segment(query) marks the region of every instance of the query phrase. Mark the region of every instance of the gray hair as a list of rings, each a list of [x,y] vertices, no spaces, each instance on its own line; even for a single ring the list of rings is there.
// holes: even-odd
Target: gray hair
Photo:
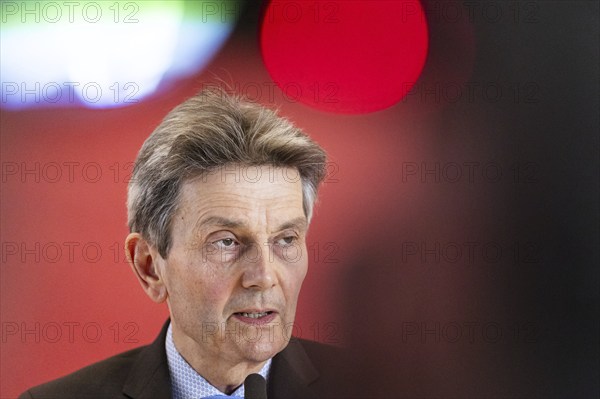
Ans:
[[[186,181],[227,165],[291,167],[298,171],[302,185],[304,214],[310,222],[319,185],[325,176],[326,166],[326,155],[323,149],[298,128],[271,110],[218,89],[212,88],[203,91],[174,108],[148,138],[143,145],[137,157],[128,189],[128,222],[130,231],[139,233],[152,244],[156,245],[161,256],[166,259],[171,245],[171,222],[176,212],[181,185]]]

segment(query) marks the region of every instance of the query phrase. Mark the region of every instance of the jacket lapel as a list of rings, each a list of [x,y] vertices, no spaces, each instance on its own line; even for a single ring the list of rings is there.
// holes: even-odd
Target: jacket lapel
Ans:
[[[170,321],[168,319],[159,335],[153,343],[143,349],[132,367],[123,389],[123,393],[130,398],[141,399],[160,398],[171,399],[171,387],[170,376],[166,354],[165,345],[166,332]]]
[[[316,397],[315,392],[308,386],[319,377],[319,374],[313,365],[301,344],[297,339],[292,338],[286,348],[274,357],[269,376],[268,387],[268,399],[291,398],[307,398]]]

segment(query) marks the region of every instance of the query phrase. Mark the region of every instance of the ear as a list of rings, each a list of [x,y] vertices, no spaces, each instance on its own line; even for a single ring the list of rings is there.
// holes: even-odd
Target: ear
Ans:
[[[127,260],[132,269],[145,292],[152,300],[158,303],[164,302],[167,298],[167,290],[162,277],[159,263],[164,261],[155,249],[138,233],[132,233],[127,236],[125,243],[125,249]]]

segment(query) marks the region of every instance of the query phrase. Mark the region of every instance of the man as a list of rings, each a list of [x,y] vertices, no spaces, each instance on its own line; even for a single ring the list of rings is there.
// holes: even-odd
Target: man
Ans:
[[[325,175],[325,152],[305,134],[272,111],[215,90],[202,92],[172,110],[144,144],[137,158],[128,193],[128,213],[130,232],[125,243],[128,260],[143,289],[154,302],[167,304],[171,317],[154,343],[113,357],[56,380],[28,390],[21,398],[203,398],[218,395],[244,396],[244,379],[257,372],[266,379],[269,398],[345,396],[343,386],[337,385],[335,377],[344,375],[337,350],[318,344],[290,338],[299,292],[307,270],[306,236],[319,185]]]

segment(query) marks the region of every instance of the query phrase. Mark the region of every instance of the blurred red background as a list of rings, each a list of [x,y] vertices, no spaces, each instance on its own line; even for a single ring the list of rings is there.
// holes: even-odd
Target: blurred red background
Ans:
[[[298,308],[296,333],[305,338],[351,347],[363,358],[360,364],[372,397],[591,397],[598,393],[598,4],[594,2],[495,2],[503,17],[497,20],[477,7],[471,17],[463,5],[461,19],[445,13],[440,2],[424,1],[429,29],[429,49],[424,71],[407,98],[385,110],[361,115],[334,114],[312,108],[286,96],[274,83],[262,60],[258,40],[260,7],[249,4],[229,41],[203,72],[167,87],[135,106],[106,110],[74,108],[0,111],[2,174],[1,211],[1,398],[13,398],[28,387],[63,375],[98,360],[153,340],[168,314],[165,306],[157,306],[145,296],[123,258],[123,242],[127,233],[125,205],[127,178],[140,145],[171,108],[218,78],[254,100],[275,107],[316,139],[330,154],[330,166],[309,235],[310,265]]]

